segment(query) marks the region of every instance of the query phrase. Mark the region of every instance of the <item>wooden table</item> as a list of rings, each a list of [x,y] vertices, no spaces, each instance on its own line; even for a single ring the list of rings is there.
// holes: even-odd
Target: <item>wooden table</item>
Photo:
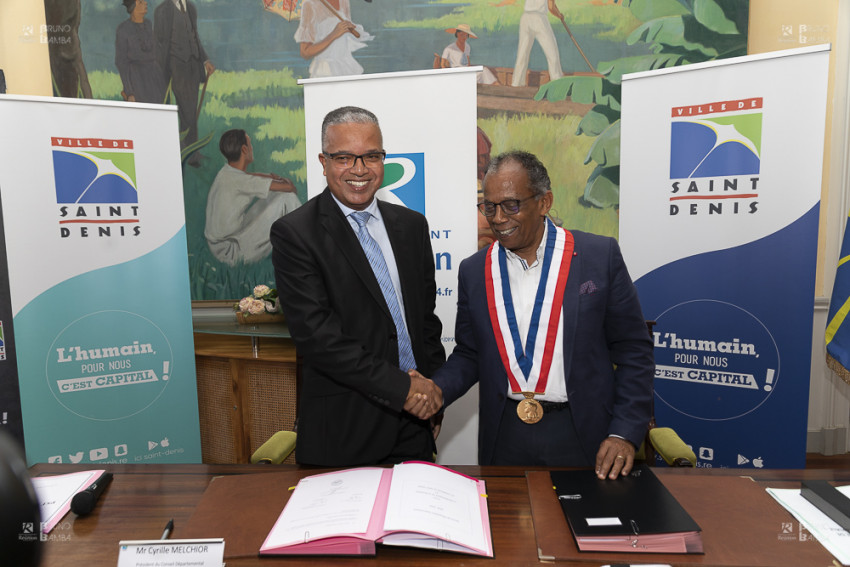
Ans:
[[[68,567],[116,566],[119,539],[158,539],[169,519],[174,519],[172,538],[182,538],[186,526],[211,479],[223,475],[292,472],[304,477],[320,470],[287,465],[106,465],[116,475],[91,515],[82,517],[69,513],[48,536],[42,565]],[[486,480],[495,559],[416,549],[379,546],[377,556],[357,558],[261,558],[227,559],[227,567],[294,565],[402,565],[425,566],[436,565],[539,566],[533,522],[524,468],[459,466],[455,470]],[[800,479],[822,479],[850,483],[850,471],[825,469],[807,470],[655,469],[662,480],[667,475],[751,476],[765,487],[799,487]],[[93,465],[37,464],[30,469],[31,475],[56,474],[91,469]],[[611,563],[643,562],[639,556],[612,555]],[[579,557],[563,564],[600,567],[600,560],[586,561]],[[787,514],[787,519],[797,531],[797,523]],[[753,521],[759,521],[759,511],[753,511]]]

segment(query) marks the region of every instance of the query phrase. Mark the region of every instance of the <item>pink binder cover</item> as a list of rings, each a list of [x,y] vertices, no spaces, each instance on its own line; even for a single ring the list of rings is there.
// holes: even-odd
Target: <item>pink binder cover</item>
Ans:
[[[391,533],[405,533],[400,531],[392,532],[383,530],[387,510],[390,487],[392,480],[393,469],[383,469],[379,486],[366,533],[346,533],[282,547],[267,547],[266,541],[275,530],[273,526],[260,549],[260,555],[374,555],[376,541]],[[488,549],[466,548],[476,554],[493,557],[493,546],[486,497],[486,489],[485,482],[433,463],[415,461],[404,464],[423,464],[431,465],[475,481],[479,490],[479,503],[484,532]],[[424,534],[441,540],[436,534]],[[345,470],[322,474],[337,474]]]
[[[375,541],[384,534],[382,528],[387,507],[387,498],[392,477],[392,469],[383,469],[378,489],[366,533],[345,533],[304,542],[300,544],[288,545],[280,547],[267,547],[268,540],[281,518],[279,517],[260,549],[260,554],[277,555],[375,555]],[[337,471],[315,475],[336,474],[348,471]]]

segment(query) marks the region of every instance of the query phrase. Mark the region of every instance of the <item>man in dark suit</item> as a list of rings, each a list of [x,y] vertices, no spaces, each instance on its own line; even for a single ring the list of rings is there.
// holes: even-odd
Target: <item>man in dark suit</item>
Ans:
[[[157,62],[164,74],[166,86],[171,80],[171,88],[176,100],[181,131],[189,130],[181,142],[181,149],[193,144],[198,140],[197,121],[197,112],[200,84],[215,71],[215,67],[209,59],[201,43],[197,30],[197,11],[195,6],[190,0],[164,0],[155,8],[154,19],[155,50]],[[195,166],[200,165],[200,156],[196,154],[190,158],[189,163]]]
[[[435,267],[426,220],[422,215],[406,208],[379,201],[374,197],[383,180],[385,151],[377,118],[369,111],[354,107],[344,107],[328,113],[322,125],[322,152],[319,156],[328,185],[322,193],[274,223],[271,230],[272,258],[281,306],[303,365],[299,396],[296,459],[299,463],[328,466],[348,466],[397,462],[413,459],[433,460],[434,441],[429,422],[403,411],[413,406],[435,410],[443,403],[439,393],[430,381],[407,373],[415,369],[428,376],[446,360],[441,341],[441,324],[435,313]]]
[[[495,158],[489,165],[479,210],[487,219],[497,242],[463,261],[459,269],[458,307],[454,350],[446,363],[432,378],[442,391],[446,406],[461,396],[476,382],[480,383],[479,465],[595,466],[599,478],[614,478],[631,470],[636,446],[640,445],[650,420],[654,369],[653,346],[630,278],[615,239],[556,227],[547,216],[553,200],[547,171],[536,157],[525,152],[511,152]]]

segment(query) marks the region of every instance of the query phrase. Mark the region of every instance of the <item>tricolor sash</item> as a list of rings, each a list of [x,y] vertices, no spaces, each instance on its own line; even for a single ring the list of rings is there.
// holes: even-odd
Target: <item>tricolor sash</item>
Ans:
[[[506,249],[496,240],[489,248],[485,261],[485,283],[489,312],[496,342],[512,391],[516,393],[526,392],[545,393],[558,331],[561,325],[563,298],[574,248],[574,240],[571,232],[555,226],[547,217],[546,242],[540,280],[536,294],[531,320],[524,348],[519,332],[507,269]]]

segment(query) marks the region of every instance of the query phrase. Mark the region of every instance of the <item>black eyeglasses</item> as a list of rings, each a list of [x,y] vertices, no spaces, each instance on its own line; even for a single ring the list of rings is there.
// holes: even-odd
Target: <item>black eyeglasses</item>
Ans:
[[[365,167],[378,165],[383,162],[386,156],[386,151],[376,151],[358,155],[345,152],[330,153],[322,152],[325,157],[331,160],[334,165],[341,168],[351,168],[355,166],[357,160],[361,159]]]
[[[478,211],[486,217],[493,217],[496,213],[496,207],[500,206],[504,214],[509,215],[516,215],[520,210],[522,203],[530,199],[536,198],[538,196],[534,195],[523,199],[508,199],[498,203],[483,201],[477,204]]]

